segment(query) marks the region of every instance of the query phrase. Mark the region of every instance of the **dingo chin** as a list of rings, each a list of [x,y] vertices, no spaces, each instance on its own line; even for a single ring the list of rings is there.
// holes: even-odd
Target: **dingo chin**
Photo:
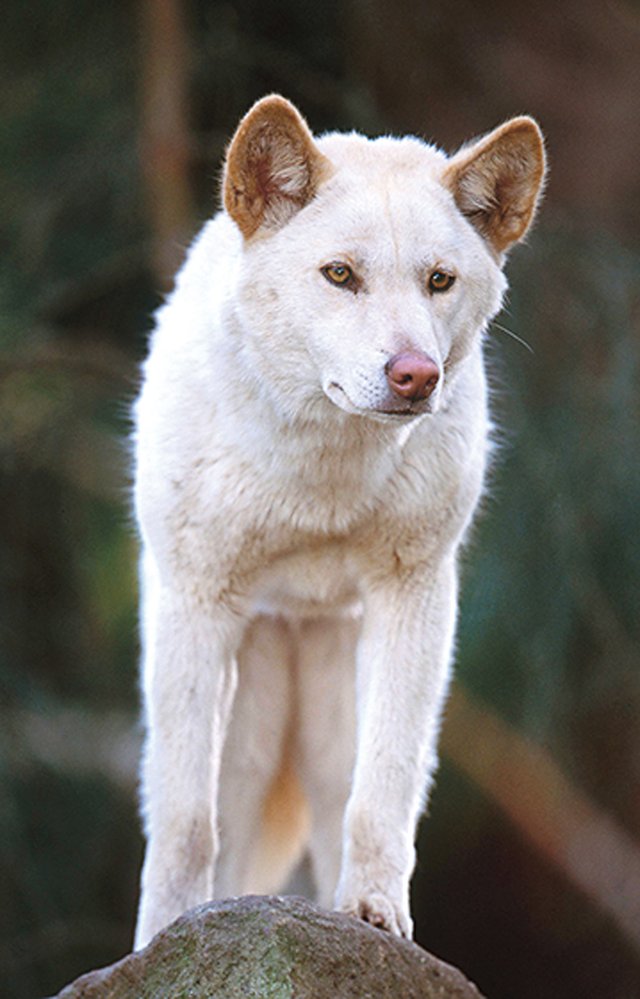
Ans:
[[[505,252],[524,235],[534,215],[545,171],[539,127],[527,116],[513,119],[451,157],[413,137],[369,140],[357,134],[314,137],[296,109],[280,96],[260,100],[242,120],[228,149],[223,178],[224,209],[196,239],[168,301],[159,311],[136,413],[136,510],[141,534],[143,677],[147,738],[143,767],[143,808],[147,838],[136,947],[186,909],[213,896],[279,890],[303,852],[308,850],[319,900],[402,936],[412,936],[407,890],[414,865],[414,834],[436,763],[438,725],[449,679],[456,615],[457,555],[482,491],[489,431],[482,342],[487,323],[499,310],[506,285],[502,270]]]

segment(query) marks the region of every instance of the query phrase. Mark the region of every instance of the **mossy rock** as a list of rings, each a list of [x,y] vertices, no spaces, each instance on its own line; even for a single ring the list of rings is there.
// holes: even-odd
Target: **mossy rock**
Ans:
[[[158,934],[144,950],[130,955],[115,964],[82,976],[59,993],[58,999],[236,999],[447,999],[483,999],[477,989],[458,971],[410,942],[397,938],[350,917],[324,910],[300,898],[249,896],[205,904],[183,915],[165,930]]]

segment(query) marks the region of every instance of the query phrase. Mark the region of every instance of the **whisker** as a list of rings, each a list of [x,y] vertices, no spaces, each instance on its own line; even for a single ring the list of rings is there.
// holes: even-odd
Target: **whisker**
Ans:
[[[492,320],[491,325],[506,334],[526,348],[531,354],[535,354],[535,352],[531,345],[512,331],[496,322]]]

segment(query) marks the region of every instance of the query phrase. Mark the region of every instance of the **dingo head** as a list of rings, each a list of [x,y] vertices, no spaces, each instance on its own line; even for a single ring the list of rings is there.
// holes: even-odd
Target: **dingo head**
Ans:
[[[499,310],[506,285],[501,268],[505,251],[524,236],[533,217],[544,177],[544,150],[538,125],[528,117],[515,118],[451,157],[413,137],[368,139],[356,134],[329,134],[315,140],[296,108],[279,96],[259,100],[242,121],[228,149],[224,178],[224,205],[243,235],[244,247],[238,315],[246,333],[245,357],[259,355],[264,388],[290,416],[311,415],[328,399],[343,410],[385,421],[404,421],[436,410],[458,368],[477,344],[489,319]]]

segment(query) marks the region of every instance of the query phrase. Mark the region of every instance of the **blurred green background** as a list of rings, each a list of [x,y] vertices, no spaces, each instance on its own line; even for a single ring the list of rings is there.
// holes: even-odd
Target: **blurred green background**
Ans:
[[[54,992],[78,974],[121,957],[130,947],[142,846],[136,811],[137,726],[136,545],[129,510],[128,414],[152,313],[198,224],[216,209],[220,157],[239,116],[260,95],[275,89],[300,104],[312,127],[419,133],[449,150],[513,114],[532,112],[547,134],[551,170],[546,204],[529,242],[512,255],[508,305],[491,331],[490,358],[501,447],[489,499],[466,556],[456,689],[443,732],[443,761],[428,820],[422,827],[413,896],[418,940],[473,978],[491,999],[629,999],[640,996],[640,673],[637,605],[640,588],[640,418],[638,392],[640,313],[640,8],[634,0],[543,0],[539,2],[367,0],[325,5],[311,0],[116,0],[103,4],[81,0],[5,0],[0,41],[0,500],[0,771],[0,993],[8,999],[29,999]]]

